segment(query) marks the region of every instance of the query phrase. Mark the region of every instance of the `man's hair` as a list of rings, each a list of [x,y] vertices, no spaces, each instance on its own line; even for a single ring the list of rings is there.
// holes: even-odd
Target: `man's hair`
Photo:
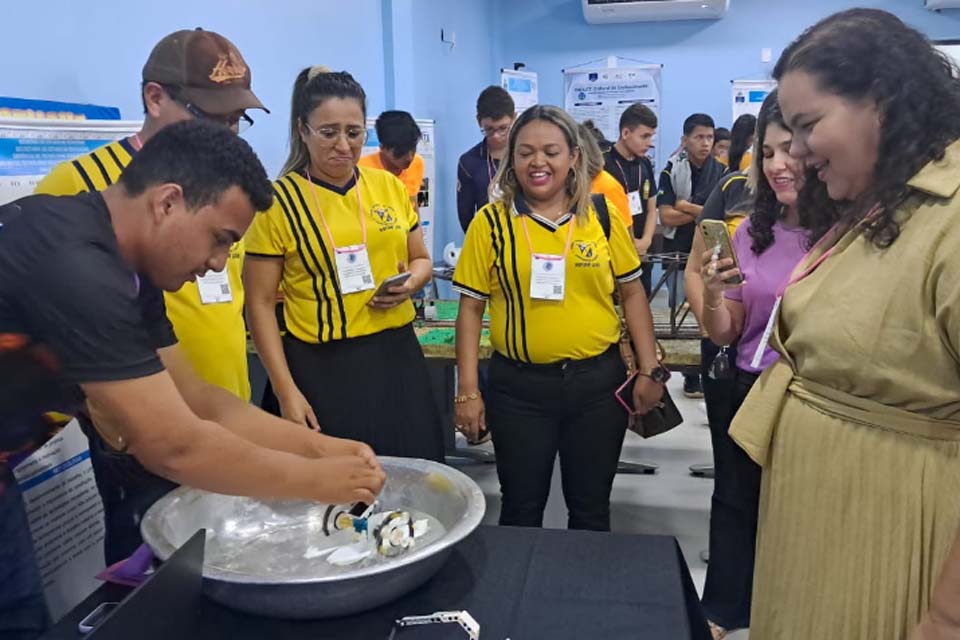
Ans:
[[[731,134],[730,130],[724,127],[717,127],[714,131],[714,145],[721,142],[725,141],[729,141],[731,138]]]
[[[421,138],[421,131],[411,114],[405,111],[392,110],[382,112],[376,120],[375,127],[380,146],[399,156],[403,156],[416,150],[417,144]]]
[[[224,125],[200,120],[189,120],[168,125],[152,136],[122,173],[119,182],[130,196],[139,196],[152,186],[168,183],[178,184],[182,189],[187,208],[194,209],[216,203],[224,192],[234,186],[239,187],[248,197],[255,210],[262,211],[270,208],[273,200],[271,184],[259,159],[248,143]]]
[[[496,120],[509,116],[513,116],[515,112],[515,104],[512,98],[508,92],[499,86],[492,85],[483,90],[479,95],[476,106],[478,121],[485,118]]]
[[[683,128],[683,135],[688,136],[692,134],[694,130],[697,126],[713,129],[715,129],[715,123],[711,116],[701,113],[696,113],[691,115],[684,121]]]
[[[632,130],[641,125],[644,125],[652,129],[656,129],[658,125],[658,120],[656,114],[648,107],[640,103],[634,103],[629,106],[621,115],[619,122],[619,131],[621,134],[624,129]]]

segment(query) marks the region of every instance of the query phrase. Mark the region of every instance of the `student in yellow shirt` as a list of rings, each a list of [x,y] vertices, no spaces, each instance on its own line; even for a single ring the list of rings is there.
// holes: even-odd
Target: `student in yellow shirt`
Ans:
[[[195,119],[217,122],[238,132],[253,124],[247,109],[266,109],[251,90],[251,73],[237,47],[222,35],[201,29],[177,31],[163,38],[152,50],[142,71],[143,127],[138,133],[56,166],[37,186],[36,194],[73,195],[81,192],[100,191],[115,183],[140,148],[158,132],[174,122]],[[225,389],[247,402],[250,397],[241,275],[244,248],[242,239],[231,246],[225,269],[184,284],[177,292],[164,292],[165,308],[179,342],[177,348],[205,382]],[[84,418],[80,418],[91,447],[91,457],[104,507],[106,522],[105,549],[108,564],[129,556],[141,543],[138,522],[150,505],[177,485],[147,472],[135,459],[116,454]]]
[[[440,417],[431,391],[425,359],[413,329],[414,309],[410,297],[432,279],[432,264],[416,214],[403,184],[388,172],[356,167],[365,138],[366,95],[351,74],[307,67],[296,78],[292,100],[290,154],[274,187],[275,205],[255,221],[247,235],[247,259],[244,272],[250,327],[259,353],[267,371],[283,417],[332,435],[341,434],[368,443],[379,454],[444,460],[444,440]],[[275,313],[276,292],[281,284],[285,295],[284,312],[287,333],[281,338]],[[386,279],[409,272],[409,279],[378,293]]]
[[[619,352],[620,322],[612,299],[617,281],[629,331],[640,358],[640,371],[632,390],[633,406],[643,414],[659,402],[668,373],[658,364],[650,309],[640,281],[641,263],[624,225],[610,220],[613,207],[607,202],[606,224],[592,205],[586,159],[574,120],[557,106],[535,106],[522,113],[511,130],[506,153],[495,178],[501,196],[480,210],[469,226],[454,278],[454,287],[461,294],[456,336],[459,385],[455,401],[457,426],[472,441],[489,425],[496,451],[502,497],[501,525],[541,526],[555,460],[559,452],[570,528],[609,530],[609,496],[626,428],[626,413],[613,395],[626,376]],[[494,352],[488,372],[487,398],[482,398],[478,386],[478,348],[483,312],[488,303]]]
[[[418,209],[417,198],[423,183],[424,173],[424,161],[416,152],[417,145],[423,135],[412,115],[404,111],[385,111],[376,119],[375,128],[380,147],[379,151],[359,158],[358,166],[388,171],[399,178],[407,190],[414,210]]]

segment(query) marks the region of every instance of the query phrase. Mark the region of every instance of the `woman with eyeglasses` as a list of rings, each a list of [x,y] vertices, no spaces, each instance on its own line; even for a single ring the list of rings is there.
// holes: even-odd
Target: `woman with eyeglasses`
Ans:
[[[443,460],[443,435],[440,417],[432,396],[424,357],[413,329],[414,310],[410,297],[430,281],[433,266],[416,215],[402,182],[386,171],[356,167],[366,136],[366,95],[351,74],[313,66],[299,73],[293,89],[289,156],[274,187],[275,205],[257,218],[247,233],[247,261],[244,271],[249,325],[283,417],[329,434],[364,441],[378,454]],[[281,338],[275,312],[276,292],[283,285],[286,334]],[[406,281],[381,289],[387,279],[402,274],[410,274]]]

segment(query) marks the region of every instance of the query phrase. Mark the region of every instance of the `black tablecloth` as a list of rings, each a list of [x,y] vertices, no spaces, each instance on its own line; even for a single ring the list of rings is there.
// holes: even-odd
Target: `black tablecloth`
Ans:
[[[672,537],[628,535],[575,531],[482,526],[455,548],[448,562],[427,584],[401,599],[365,613],[343,618],[307,622],[267,619],[233,611],[204,598],[198,603],[199,617],[192,638],[267,639],[271,640],[343,638],[386,639],[396,618],[445,610],[467,610],[479,623],[483,640],[579,639],[709,640],[710,636],[689,573],[676,541]],[[107,584],[66,616],[46,638],[78,640],[77,623],[101,601],[121,599],[127,590]],[[465,638],[464,632],[448,624],[402,630],[396,639]]]

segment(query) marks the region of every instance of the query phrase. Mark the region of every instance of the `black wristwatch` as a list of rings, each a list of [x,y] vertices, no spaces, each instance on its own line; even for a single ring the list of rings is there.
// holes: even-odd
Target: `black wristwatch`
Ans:
[[[670,372],[664,367],[660,365],[654,368],[648,373],[638,372],[639,375],[651,378],[655,382],[663,384],[667,383],[671,377]]]

